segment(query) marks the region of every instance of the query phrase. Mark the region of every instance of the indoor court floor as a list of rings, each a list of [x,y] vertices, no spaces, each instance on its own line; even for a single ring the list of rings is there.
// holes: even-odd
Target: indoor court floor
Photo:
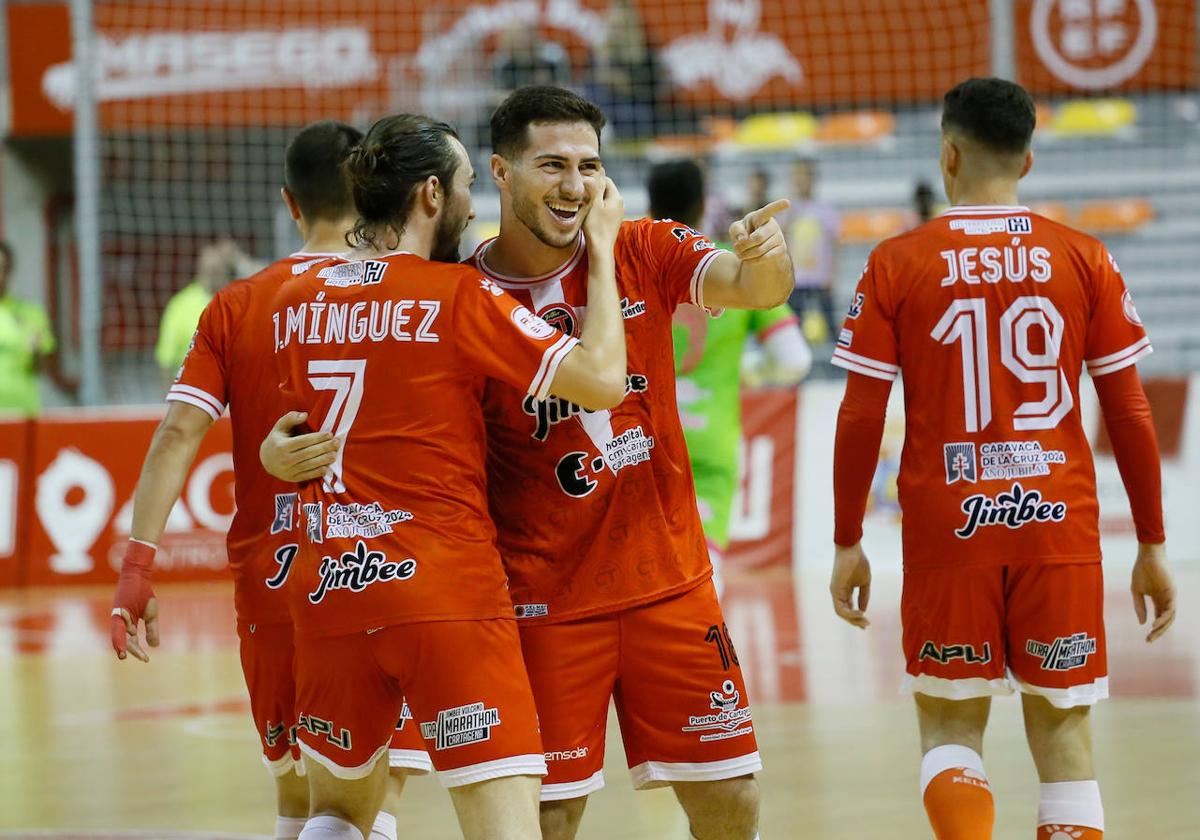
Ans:
[[[272,785],[259,759],[238,663],[230,589],[228,585],[159,586],[163,642],[148,664],[116,660],[108,647],[108,589],[30,590],[0,594],[0,837],[240,838],[269,836],[274,814]],[[919,759],[911,702],[897,693],[902,666],[899,650],[899,573],[876,562],[871,628],[864,633],[839,622],[830,611],[823,568],[795,576],[778,573],[732,579],[724,599],[727,616],[747,677],[763,762],[763,839],[888,840],[930,837],[916,791]],[[1200,656],[1198,652],[1200,563],[1175,566],[1181,595],[1179,620],[1165,638],[1147,647],[1131,610],[1126,564],[1109,562],[1107,607],[1112,695],[1093,713],[1098,766],[1111,840],[1181,840],[1200,836]],[[607,787],[591,798],[580,840],[687,840],[687,827],[670,791],[632,792],[612,717],[608,742]],[[1038,788],[1025,747],[1016,697],[996,702],[984,754],[997,802],[996,840],[1030,840]],[[432,777],[411,780],[400,813],[400,837],[440,840],[459,837],[447,795]]]

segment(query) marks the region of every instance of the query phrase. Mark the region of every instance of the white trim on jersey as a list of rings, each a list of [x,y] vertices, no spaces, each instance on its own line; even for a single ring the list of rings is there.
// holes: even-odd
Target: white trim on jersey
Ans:
[[[716,781],[739,777],[757,772],[763,768],[759,751],[754,751],[738,757],[710,762],[701,762],[693,763],[648,761],[630,768],[634,788],[639,790],[663,786],[671,782],[693,782]]]
[[[562,362],[579,341],[571,336],[562,333],[560,338],[544,352],[539,368],[528,389],[527,393],[539,401],[546,399],[549,395],[551,386],[558,369]]]
[[[963,700],[994,696],[1003,696],[1012,694],[1015,690],[1012,682],[1006,678],[1000,678],[989,680],[980,677],[957,679],[947,679],[924,674],[915,676],[906,673],[901,682],[900,691],[905,694],[921,693],[933,697],[951,700]]]
[[[324,767],[337,778],[351,781],[363,779],[370,775],[377,761],[388,752],[388,744],[381,745],[364,764],[354,767],[343,767],[327,757],[322,755],[303,741],[299,741],[299,746],[302,753],[305,758],[311,759]]]
[[[576,244],[576,249],[564,264],[545,274],[534,277],[516,277],[501,274],[487,267],[485,259],[487,251],[496,240],[493,238],[486,241],[479,246],[470,259],[472,265],[486,277],[494,281],[503,288],[524,289],[554,280],[560,281],[569,275],[578,265],[586,253],[585,241],[581,233]]]
[[[1062,709],[1093,705],[1109,696],[1108,677],[1100,677],[1091,683],[1059,688],[1036,686],[1021,679],[1009,670],[1008,679],[1017,686],[1022,693],[1044,697],[1054,707]]]
[[[714,248],[707,253],[696,266],[689,285],[689,298],[690,302],[705,311],[713,317],[718,317],[725,311],[721,308],[711,309],[703,303],[703,282],[713,261],[721,254],[731,252]]]
[[[959,215],[1010,215],[1020,213],[1028,213],[1032,212],[1028,207],[1017,205],[1010,206],[1006,205],[991,206],[987,205],[964,205],[949,208],[941,213],[940,216]]]
[[[849,352],[841,348],[836,348],[832,356],[831,363],[848,370],[875,378],[887,381],[894,381],[901,370],[897,365],[887,363]]]
[[[541,785],[540,800],[543,802],[573,799],[589,795],[603,788],[605,784],[603,770],[596,772],[586,779],[574,782],[547,784]]]
[[[445,788],[450,788],[464,786],[494,779],[520,775],[545,776],[547,771],[544,754],[525,754],[469,765],[459,768],[438,771],[439,780]]]
[[[1086,361],[1088,372],[1093,378],[1115,372],[1136,363],[1140,359],[1150,354],[1153,350],[1148,337],[1144,337],[1137,342],[1113,354]]]
[[[388,748],[388,763],[390,768],[403,768],[415,773],[424,774],[430,773],[433,768],[431,759],[425,750],[398,749]]]
[[[219,419],[225,407],[224,403],[212,395],[200,389],[179,383],[175,383],[171,388],[166,396],[166,401],[177,401],[190,404],[203,410],[210,415],[214,421]]]

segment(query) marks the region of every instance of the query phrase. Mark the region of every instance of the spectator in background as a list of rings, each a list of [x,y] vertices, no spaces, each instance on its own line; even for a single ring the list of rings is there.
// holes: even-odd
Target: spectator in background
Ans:
[[[672,331],[675,354],[677,400],[695,483],[697,503],[709,547],[718,595],[722,594],[721,556],[729,544],[729,525],[738,473],[738,446],[741,435],[741,375],[743,356],[748,342],[754,337],[761,344],[772,384],[791,386],[799,382],[810,369],[812,358],[795,316],[785,303],[766,311],[728,310],[720,319],[712,319],[697,307],[685,303],[677,308]],[[660,163],[650,170],[648,185],[651,218],[669,218],[695,228],[700,222],[706,199],[702,168],[690,160]]]
[[[570,57],[560,44],[542,39],[535,26],[516,24],[501,33],[491,68],[497,101],[518,88],[533,85],[547,85],[570,86]]]
[[[795,289],[788,303],[801,319],[806,337],[813,343],[823,343],[832,339],[837,329],[833,300],[840,229],[840,215],[832,204],[814,198],[816,162],[802,157],[794,163],[792,171],[792,209],[784,226],[795,270]],[[813,318],[808,315],[815,305],[817,313]]]
[[[224,240],[202,248],[193,281],[175,294],[168,302],[162,315],[154,357],[162,373],[164,386],[173,381],[188,351],[201,314],[216,292],[234,279],[255,273],[260,268],[231,240]]]
[[[39,304],[13,297],[10,293],[10,281],[15,264],[15,254],[9,242],[0,240],[0,411],[15,411],[30,415],[40,412],[37,378],[37,371],[42,360],[55,350],[55,341],[46,312]]]
[[[751,171],[748,182],[746,208],[744,212],[736,214],[738,218],[755,208],[764,206],[769,201],[768,196],[770,181],[769,173],[764,168],[757,168]]]
[[[926,179],[919,179],[915,186],[913,196],[913,214],[914,220],[912,226],[916,227],[929,221],[936,215],[936,201],[933,186]]]
[[[613,0],[607,9],[605,38],[595,49],[591,57],[584,94],[607,114],[612,131],[620,138],[640,138],[654,135],[657,129],[662,79],[666,76],[659,69],[656,53],[650,45],[638,12],[628,0]]]

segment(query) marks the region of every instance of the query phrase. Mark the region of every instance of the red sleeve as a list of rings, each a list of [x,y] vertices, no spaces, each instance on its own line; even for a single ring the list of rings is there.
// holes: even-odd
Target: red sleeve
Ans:
[[[1099,377],[1135,364],[1138,360],[1152,352],[1149,340],[1115,261],[1106,249],[1101,248],[1099,264],[1094,273],[1095,282],[1085,350],[1085,359],[1089,375]]]
[[[845,393],[839,410],[834,449],[834,473],[833,477],[835,514],[834,542],[847,548],[858,543],[862,536],[862,525],[872,482],[876,469],[892,382],[872,375],[852,372],[848,375]]]
[[[203,410],[215,420],[219,419],[227,403],[227,387],[225,357],[226,339],[230,331],[230,295],[224,289],[210,301],[201,315],[195,334],[178,376],[166,395],[166,400],[187,403]]]
[[[541,401],[547,397],[558,367],[579,341],[544,321],[490,280],[475,275],[463,281],[454,298],[452,320],[457,348],[471,367],[484,375],[511,384]]]
[[[720,314],[706,308],[703,302],[703,282],[708,269],[720,253],[727,253],[718,247],[707,237],[687,225],[671,220],[656,220],[640,223],[648,226],[646,234],[649,252],[652,256],[661,287],[672,312],[679,304],[690,303],[713,314]]]
[[[894,325],[894,307],[880,256],[875,251],[870,257],[857,286],[842,329],[837,337],[831,363],[849,371],[889,382],[895,380],[900,372],[898,341]]]
[[[1150,409],[1135,366],[1129,365],[1109,375],[1095,378],[1094,383],[1117,464],[1127,493],[1139,543],[1157,544],[1165,541],[1162,510],[1160,456]]]

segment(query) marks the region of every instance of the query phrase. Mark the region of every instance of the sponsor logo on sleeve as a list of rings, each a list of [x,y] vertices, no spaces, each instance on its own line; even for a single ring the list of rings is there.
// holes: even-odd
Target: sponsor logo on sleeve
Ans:
[[[409,580],[416,574],[418,563],[411,557],[398,561],[389,560],[384,552],[368,549],[364,541],[358,540],[354,550],[343,553],[339,558],[328,556],[323,557],[319,569],[320,580],[317,587],[308,597],[309,602],[315,605],[321,603],[329,592],[342,589],[360,594],[373,584]]]
[[[492,728],[501,725],[501,720],[497,708],[486,708],[482,701],[440,711],[435,721],[420,723],[422,737],[426,740],[433,740],[435,749],[441,751],[490,740]]]
[[[368,504],[356,503],[343,504],[331,503],[326,516],[325,535],[328,539],[349,538],[364,538],[369,539],[393,533],[393,525],[413,520],[413,513],[401,509],[387,510],[376,500]]]
[[[702,239],[695,242],[692,249],[696,252],[701,252],[715,249],[716,247],[714,243],[706,239]]]
[[[852,346],[853,336],[853,331],[846,329],[841,329],[837,338],[837,346],[847,349]]]
[[[1027,640],[1025,648],[1028,654],[1041,659],[1040,669],[1054,671],[1066,671],[1084,667],[1089,657],[1097,652],[1097,639],[1082,632],[1066,637],[1057,637],[1050,644],[1031,639]]]
[[[536,340],[544,340],[556,334],[556,329],[534,314],[524,306],[518,306],[512,310],[511,317],[512,321],[524,334]]]
[[[1059,523],[1065,520],[1068,506],[1065,502],[1048,502],[1037,489],[1026,490],[1018,483],[1014,483],[1011,489],[991,497],[981,493],[969,496],[961,503],[961,510],[967,517],[966,523],[954,532],[960,539],[970,539],[981,528],[998,525],[1003,525],[1010,529],[1019,529],[1030,523]]]
[[[1125,318],[1131,323],[1139,327],[1144,326],[1139,314],[1134,305],[1131,294],[1127,289],[1123,294],[1122,299],[1122,310]]]
[[[847,317],[850,319],[856,319],[862,315],[865,302],[865,294],[860,292],[856,292],[848,310]]]
[[[978,477],[975,443],[970,442],[944,444],[944,454],[946,477],[946,484],[950,485],[962,481],[976,484]]]
[[[927,640],[922,647],[919,657],[919,661],[932,660],[942,664],[947,664],[960,660],[968,664],[986,664],[992,661],[990,643],[984,642],[978,650],[974,644],[940,644]]]
[[[700,732],[700,742],[723,740],[749,734],[753,731],[751,710],[748,705],[742,705],[740,693],[732,680],[725,680],[719,691],[709,692],[709,711],[699,715],[688,716],[688,724],[682,727],[682,732]]]

